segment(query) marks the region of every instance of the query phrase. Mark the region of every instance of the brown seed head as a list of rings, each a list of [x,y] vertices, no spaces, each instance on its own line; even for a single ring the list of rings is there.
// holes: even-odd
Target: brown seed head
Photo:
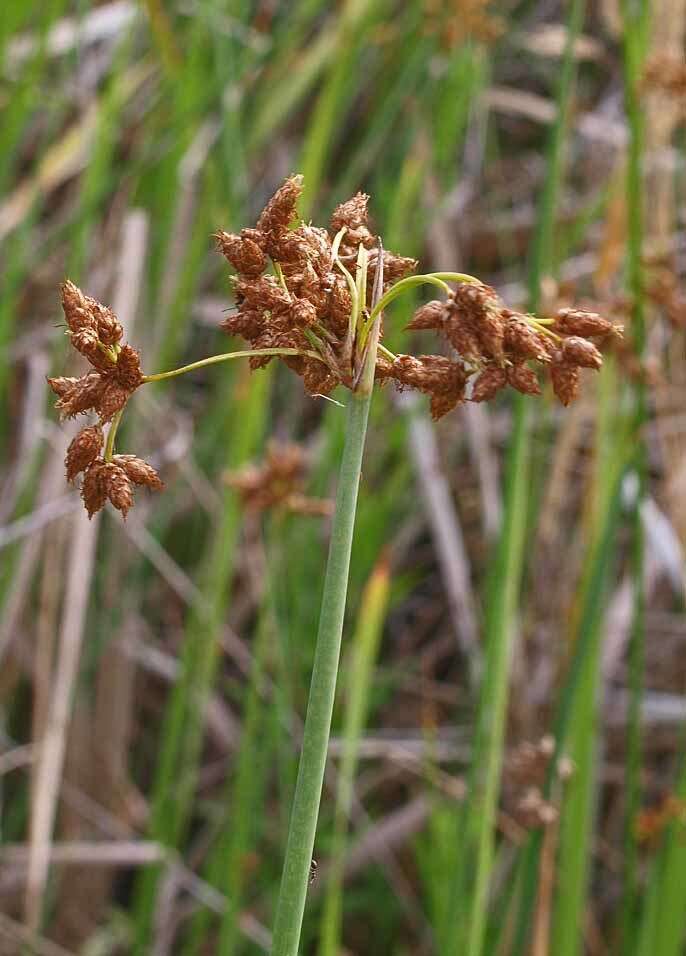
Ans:
[[[348,327],[352,306],[350,294],[348,289],[343,279],[336,279],[330,293],[329,304],[329,310],[330,322],[332,331],[341,334],[345,333]]]
[[[562,345],[562,352],[564,361],[568,364],[595,369],[600,369],[602,365],[602,355],[596,346],[591,342],[586,339],[579,336],[571,336],[563,340]]]
[[[518,391],[524,394],[533,395],[541,394],[541,391],[536,374],[524,363],[511,365],[507,369],[507,377],[508,383]]]
[[[80,330],[70,335],[71,342],[75,349],[87,358],[93,365],[93,360],[100,361],[100,343],[96,328],[85,327]]]
[[[73,438],[68,448],[65,459],[66,476],[68,481],[73,481],[77,475],[88,468],[99,455],[103,444],[103,432],[99,425],[92,425],[84,428]]]
[[[302,374],[304,387],[307,393],[311,395],[322,395],[326,396],[330,394],[339,382],[340,378],[336,376],[328,366],[316,359],[306,359],[303,364],[303,370]]]
[[[131,391],[120,384],[115,379],[104,381],[96,409],[103,424],[109,422],[126,404],[131,393]]]
[[[53,390],[60,397],[55,406],[60,413],[62,418],[69,418],[98,407],[105,387],[105,380],[96,372],[92,372],[78,378],[49,378],[48,382]]]
[[[240,278],[235,282],[235,295],[242,309],[243,301],[249,309],[264,310],[277,308],[276,306],[290,303],[290,297],[273,276],[262,276],[251,280]]]
[[[295,299],[290,305],[289,310],[293,325],[300,328],[305,328],[315,323],[317,319],[317,311],[314,305],[306,299]]]
[[[258,244],[243,231],[240,235],[231,234],[224,231],[217,233],[214,237],[221,252],[228,261],[233,265],[237,272],[245,276],[254,278],[262,274],[266,266],[266,256]]]
[[[344,227],[350,230],[355,230],[368,226],[368,206],[369,196],[359,191],[354,197],[336,206],[331,218],[331,228],[333,233],[337,233]]]
[[[507,373],[503,367],[491,365],[487,367],[479,374],[474,383],[472,391],[471,400],[475,402],[489,401],[496,395],[498,391],[505,387],[507,383]]]
[[[418,264],[417,260],[413,258],[396,255],[384,250],[384,263],[383,268],[384,288],[387,288],[402,278],[410,274],[416,270]],[[376,275],[377,261],[377,257],[373,252],[370,256],[368,271],[369,277],[368,288],[371,289]]]
[[[503,312],[507,317],[504,334],[504,345],[506,350],[521,358],[525,358],[540,361],[548,361],[545,338],[543,334],[534,330],[526,320],[515,313]]]
[[[262,313],[256,310],[247,309],[241,310],[225,318],[220,324],[220,328],[227,334],[233,336],[241,336],[249,341],[258,337],[264,329],[264,317]]]
[[[106,495],[115,509],[120,511],[124,519],[133,504],[133,491],[132,484],[125,470],[120,465],[108,461],[104,466],[101,478]]]
[[[303,176],[295,175],[288,178],[269,201],[258,219],[257,230],[263,233],[278,233],[285,231],[295,217],[297,202],[302,192]]]
[[[122,468],[131,482],[136,485],[143,486],[156,491],[162,490],[164,486],[156,470],[150,464],[134,455],[114,455],[112,462]]]
[[[555,362],[551,367],[550,373],[553,389],[555,394],[563,405],[567,406],[577,397],[579,388],[580,375],[578,366],[566,364],[562,362]]]
[[[440,329],[447,317],[447,310],[444,302],[437,300],[432,300],[416,310],[411,321],[406,328],[409,330],[419,330]]]
[[[122,348],[118,355],[114,376],[117,382],[131,394],[142,382],[143,377],[140,362],[140,355],[138,351],[130,345],[126,344]]]
[[[502,314],[502,306],[496,292],[488,286],[463,283],[450,293],[449,302],[449,310],[468,330],[476,335],[481,347],[481,351],[484,356],[500,362],[504,359],[504,347],[505,319]],[[452,318],[446,327],[446,334],[452,335],[451,327],[456,319]]]
[[[82,484],[81,493],[89,518],[104,507],[107,497],[104,481],[105,469],[105,462],[100,458],[96,458],[86,470]]]
[[[88,328],[95,329],[95,320],[88,299],[73,282],[67,280],[61,285],[62,304],[66,322],[71,332],[78,332]]]
[[[113,346],[120,341],[123,336],[123,329],[112,310],[92,299],[92,310],[95,321],[95,325],[98,337],[101,343],[109,347]]]
[[[597,313],[568,308],[557,311],[554,331],[566,335],[586,337],[602,337],[612,334],[621,334],[621,326],[617,326]]]

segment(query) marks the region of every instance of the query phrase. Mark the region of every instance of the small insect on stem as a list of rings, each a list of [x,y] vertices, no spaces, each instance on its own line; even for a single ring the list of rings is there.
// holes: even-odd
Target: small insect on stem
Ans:
[[[310,866],[309,880],[309,884],[312,885],[316,879],[318,864],[316,859],[312,858]]]

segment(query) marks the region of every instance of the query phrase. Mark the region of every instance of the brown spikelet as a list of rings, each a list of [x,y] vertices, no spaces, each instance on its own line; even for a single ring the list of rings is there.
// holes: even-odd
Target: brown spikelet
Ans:
[[[477,402],[490,401],[507,383],[507,374],[504,368],[497,366],[488,366],[479,374],[474,383],[472,391],[471,400]]]
[[[306,299],[296,299],[291,303],[289,311],[294,325],[301,328],[305,328],[315,323],[317,319],[317,310],[314,304]]]
[[[285,231],[295,217],[297,202],[302,192],[303,176],[295,175],[288,178],[268,202],[257,221],[257,230],[263,233],[277,233]]]
[[[76,377],[48,377],[47,382],[54,393],[61,399],[69,396],[73,391],[74,387],[81,380]]]
[[[563,340],[561,348],[564,361],[568,364],[594,369],[600,369],[602,365],[602,355],[598,349],[593,343],[582,337],[578,336],[571,336]]]
[[[261,276],[251,281],[240,277],[235,283],[235,294],[240,307],[244,301],[248,309],[269,310],[276,308],[276,306],[286,304],[290,301],[290,297],[273,276]]]
[[[103,444],[103,433],[99,425],[92,425],[84,428],[73,438],[68,448],[65,459],[66,476],[68,481],[73,481],[77,475],[88,468],[99,455]]]
[[[71,342],[74,348],[92,362],[94,358],[98,361],[99,357],[100,344],[97,332],[95,328],[85,327],[80,330],[71,334]]]
[[[502,308],[499,298],[493,289],[484,285],[474,285],[462,283],[450,295],[448,305],[451,317],[445,328],[445,332],[456,350],[466,357],[476,357],[483,356],[502,362],[504,354],[505,319],[502,314]],[[477,344],[473,341],[472,336],[476,336]]]
[[[308,359],[304,362],[302,375],[304,388],[309,395],[329,395],[338,383],[338,379],[325,364],[315,359]]]
[[[418,264],[417,260],[413,258],[396,255],[385,250],[384,255],[384,267],[383,271],[384,283],[385,288],[415,271]],[[371,288],[376,274],[377,262],[376,255],[371,254],[368,269],[370,283],[369,286]]]
[[[621,327],[614,324],[596,313],[567,308],[558,310],[553,328],[556,332],[564,334],[585,337],[602,337],[612,334],[621,334]]]
[[[470,326],[456,316],[450,316],[449,320],[443,327],[442,331],[454,349],[462,358],[479,360],[484,357],[480,340]]]
[[[133,491],[132,484],[125,470],[119,465],[112,462],[106,462],[103,467],[101,480],[107,497],[115,509],[120,511],[124,519],[133,504]]]
[[[145,461],[134,455],[114,455],[112,462],[122,468],[131,482],[135,485],[145,486],[151,490],[160,491],[164,486],[155,468]]]
[[[350,230],[355,230],[368,226],[368,206],[369,196],[359,191],[355,196],[339,205],[335,208],[330,220],[332,232],[337,233],[344,227]]]
[[[113,346],[121,341],[123,334],[123,329],[116,316],[109,308],[102,306],[98,303],[95,311],[97,335],[101,343],[109,347]]]
[[[70,418],[98,407],[105,385],[103,378],[97,372],[92,372],[78,378],[60,378],[48,379],[50,386],[60,398],[54,407],[59,411],[62,418]]]
[[[241,310],[225,318],[220,324],[220,329],[227,334],[233,336],[241,336],[248,340],[252,340],[258,337],[264,329],[264,318],[263,314],[256,310],[245,309],[247,310]]]
[[[375,380],[383,384],[389,379],[394,377],[393,374],[393,362],[391,361],[385,356],[381,354],[377,354],[375,370]]]
[[[217,233],[214,237],[221,252],[228,261],[233,265],[237,272],[247,277],[256,278],[265,270],[267,262],[264,252],[253,238],[246,234],[246,229],[239,235],[232,234],[222,231]]]
[[[518,391],[524,394],[533,395],[541,394],[541,391],[536,374],[524,363],[511,365],[507,369],[507,379],[509,384]]]
[[[104,507],[107,497],[104,481],[105,469],[105,463],[101,458],[97,458],[91,464],[86,471],[82,482],[81,495],[89,517],[90,518]]]
[[[580,375],[579,368],[574,365],[569,365],[561,362],[557,362],[551,366],[550,375],[554,393],[563,405],[568,406],[578,395]]]
[[[131,391],[123,386],[117,381],[113,379],[105,382],[100,395],[98,404],[96,409],[103,424],[109,422],[126,404],[131,393]]]
[[[545,338],[543,334],[538,332],[522,317],[517,316],[517,314],[503,311],[506,318],[504,334],[504,346],[507,351],[522,358],[543,361],[548,360]]]
[[[350,293],[344,280],[341,278],[336,280],[331,290],[329,304],[329,312],[331,320],[332,331],[343,334],[347,331],[352,307]]]
[[[484,353],[489,357],[498,361],[502,361],[504,357],[504,344],[505,322],[500,312],[494,309],[486,309],[478,324],[474,325],[474,330],[482,346]]]
[[[141,369],[139,352],[129,344],[125,344],[122,348],[118,355],[114,376],[117,382],[131,394],[141,383],[143,377]]]
[[[87,298],[73,282],[66,280],[61,287],[62,304],[66,322],[71,332],[78,332],[89,328],[95,329],[95,320]]]
[[[447,313],[445,303],[437,300],[432,300],[416,310],[410,323],[406,326],[407,330],[436,330],[441,328],[447,317]]]

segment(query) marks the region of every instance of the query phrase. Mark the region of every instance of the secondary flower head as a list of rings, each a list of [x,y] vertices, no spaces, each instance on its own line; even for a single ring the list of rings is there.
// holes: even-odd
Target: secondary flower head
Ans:
[[[134,456],[114,455],[114,439],[119,419],[130,397],[143,382],[139,353],[131,346],[123,342],[124,331],[116,316],[111,310],[83,292],[69,280],[62,285],[62,304],[71,345],[90,363],[91,371],[79,377],[60,377],[47,379],[58,400],[55,405],[63,418],[95,412],[98,422],[81,429],[69,445],[65,460],[67,481],[73,481],[83,473],[81,493],[90,518],[109,501],[125,517],[133,502],[133,485],[144,485],[158,491],[163,485],[153,467]],[[103,458],[101,454],[105,441],[103,427],[109,424],[109,431]]]

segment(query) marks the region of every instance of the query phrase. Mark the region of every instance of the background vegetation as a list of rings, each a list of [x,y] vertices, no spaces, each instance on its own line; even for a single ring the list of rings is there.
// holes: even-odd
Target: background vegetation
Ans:
[[[343,671],[304,930],[306,953],[678,956],[686,931],[686,842],[684,540],[686,535],[684,434],[683,161],[686,5],[683,0],[483,3],[478,0],[294,0],[290,2],[5,0],[0,21],[0,367],[2,478],[0,501],[0,952],[47,954],[247,954],[267,951],[294,782],[329,530],[326,518],[245,513],[224,473],[262,455],[268,436],[305,445],[311,493],[331,496],[342,442],[344,412],[336,404],[308,399],[285,370],[220,366],[137,395],[125,426],[125,443],[159,467],[168,491],[140,501],[125,524],[113,512],[89,523],[61,471],[70,426],[57,425],[44,376],[66,364],[57,289],[65,274],[116,309],[151,373],[228,347],[216,328],[231,300],[225,262],[213,251],[210,233],[249,224],[285,174],[305,173],[305,214],[323,222],[335,204],[363,188],[387,246],[432,268],[460,268],[494,284],[513,307],[585,303],[626,323],[626,343],[570,410],[508,396],[494,407],[468,406],[432,427],[423,401],[383,391],[374,398],[353,555]],[[403,300],[386,316],[386,344],[401,349],[412,305]]]

